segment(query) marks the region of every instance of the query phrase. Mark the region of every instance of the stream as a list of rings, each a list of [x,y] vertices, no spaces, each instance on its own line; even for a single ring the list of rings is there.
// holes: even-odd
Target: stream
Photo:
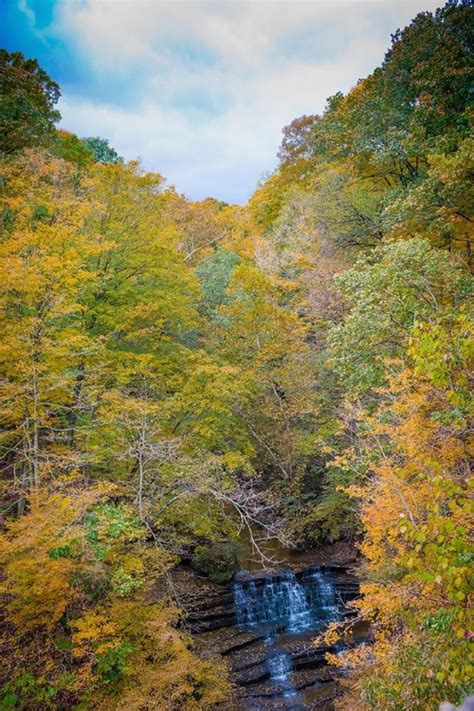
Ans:
[[[359,595],[358,584],[350,565],[318,557],[315,553],[298,558],[289,558],[275,571],[269,572],[261,569],[243,570],[228,584],[217,585],[201,579],[200,583],[194,579],[194,591],[189,593],[190,577],[187,581],[187,596],[182,602],[188,613],[187,620],[188,629],[194,637],[197,651],[206,658],[220,657],[226,661],[235,690],[232,700],[223,707],[223,711],[277,711],[281,709],[300,711],[332,711],[333,701],[339,692],[339,687],[332,668],[327,665],[326,656],[327,651],[337,653],[339,648],[314,645],[314,639],[331,621],[342,619],[351,614],[346,604]],[[357,634],[364,638],[367,630],[359,630],[352,641],[357,644]]]
[[[319,567],[304,571],[298,579],[293,571],[284,571],[276,575],[267,575],[262,582],[242,575],[234,582],[233,591],[237,622],[237,627],[253,631],[263,638],[265,665],[269,674],[268,684],[273,688],[273,699],[278,701],[279,706],[286,706],[291,709],[306,708],[292,680],[295,669],[291,653],[285,648],[284,640],[290,638],[293,642],[304,633],[317,630],[329,622],[338,619],[339,615],[335,586],[327,575]],[[263,708],[255,699],[250,699],[247,705],[249,709]]]

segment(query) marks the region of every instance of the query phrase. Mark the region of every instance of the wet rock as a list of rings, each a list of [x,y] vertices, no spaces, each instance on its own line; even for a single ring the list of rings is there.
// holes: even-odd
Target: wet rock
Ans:
[[[201,656],[208,659],[220,657],[228,664],[230,679],[235,685],[235,695],[221,708],[225,711],[277,711],[281,709],[296,711],[328,711],[333,708],[331,700],[339,693],[339,687],[332,668],[326,664],[325,654],[335,648],[314,647],[314,638],[336,613],[340,620],[354,614],[347,604],[359,595],[358,582],[351,567],[355,558],[354,551],[350,556],[347,546],[339,549],[338,555],[331,561],[329,549],[300,555],[297,563],[272,572],[260,570],[241,571],[231,584],[216,584],[197,575],[185,567],[173,573],[173,588],[178,604],[186,611],[182,624],[194,635],[196,649]],[[246,616],[238,608],[240,603],[248,606]],[[235,598],[238,586],[242,594],[240,602]]]

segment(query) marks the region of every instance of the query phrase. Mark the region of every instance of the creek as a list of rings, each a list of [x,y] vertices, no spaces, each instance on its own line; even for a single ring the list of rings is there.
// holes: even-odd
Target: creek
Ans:
[[[335,587],[328,574],[317,568],[310,568],[297,577],[293,571],[284,571],[274,575],[268,575],[260,580],[243,575],[239,576],[233,585],[233,591],[237,622],[237,628],[251,630],[263,639],[265,665],[269,674],[268,685],[272,687],[266,706],[271,705],[273,697],[274,706],[306,709],[305,705],[292,681],[295,669],[291,651],[286,649],[284,641],[290,639],[293,643],[300,637],[311,631],[315,632],[329,622],[338,619],[339,613]],[[250,698],[247,705],[251,709],[263,708],[255,698]]]
[[[327,550],[288,556],[271,573],[255,565],[239,572],[229,584],[218,585],[185,571],[187,594],[182,597],[182,606],[187,612],[186,624],[194,638],[197,651],[205,657],[220,657],[226,660],[235,691],[232,701],[224,707],[224,711],[277,711],[281,709],[300,711],[329,711],[333,709],[333,700],[340,690],[333,668],[326,663],[326,652],[339,652],[337,647],[315,646],[314,639],[331,621],[345,618],[352,613],[346,604],[359,595],[358,583],[345,550],[327,546]],[[366,630],[358,629],[350,643],[356,643],[366,635]]]

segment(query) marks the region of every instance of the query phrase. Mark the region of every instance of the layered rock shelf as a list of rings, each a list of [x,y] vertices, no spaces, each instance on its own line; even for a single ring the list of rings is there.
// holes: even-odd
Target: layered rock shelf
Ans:
[[[225,705],[225,711],[260,711],[284,709],[329,711],[339,688],[333,669],[327,665],[325,653],[339,651],[336,647],[316,646],[313,639],[330,621],[343,619],[354,614],[347,604],[359,595],[359,586],[354,574],[348,566],[327,563],[309,567],[295,566],[297,570],[281,569],[270,573],[263,571],[248,573],[243,571],[228,585],[211,584],[203,580],[200,586],[190,571],[180,573],[182,577],[193,578],[193,582],[179,598],[179,604],[187,613],[182,623],[194,637],[197,649],[205,657],[219,657],[226,661],[235,690],[232,700]],[[353,643],[358,643],[357,634],[363,637],[366,631],[362,629],[355,633]],[[175,587],[179,594],[186,587],[178,582]]]

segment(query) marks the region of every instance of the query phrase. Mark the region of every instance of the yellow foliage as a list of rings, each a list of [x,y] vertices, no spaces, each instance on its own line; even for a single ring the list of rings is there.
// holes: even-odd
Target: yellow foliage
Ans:
[[[352,698],[359,698],[360,709],[434,709],[444,697],[459,702],[467,692],[472,673],[468,649],[472,621],[470,565],[473,551],[470,538],[472,519],[472,482],[469,466],[474,450],[474,444],[469,418],[472,411],[472,398],[465,386],[465,375],[471,371],[472,358],[462,347],[467,322],[465,317],[450,325],[450,336],[445,338],[445,348],[429,361],[429,338],[439,339],[439,327],[425,325],[413,339],[410,349],[412,363],[392,381],[386,392],[387,396],[372,419],[365,445],[371,460],[371,475],[367,484],[353,492],[360,498],[365,536],[360,548],[366,562],[364,571],[367,581],[361,585],[362,597],[355,604],[362,618],[371,622],[374,639],[369,651],[364,646],[331,660],[354,670],[349,693],[341,708]],[[438,359],[447,365],[446,378],[440,379]]]

